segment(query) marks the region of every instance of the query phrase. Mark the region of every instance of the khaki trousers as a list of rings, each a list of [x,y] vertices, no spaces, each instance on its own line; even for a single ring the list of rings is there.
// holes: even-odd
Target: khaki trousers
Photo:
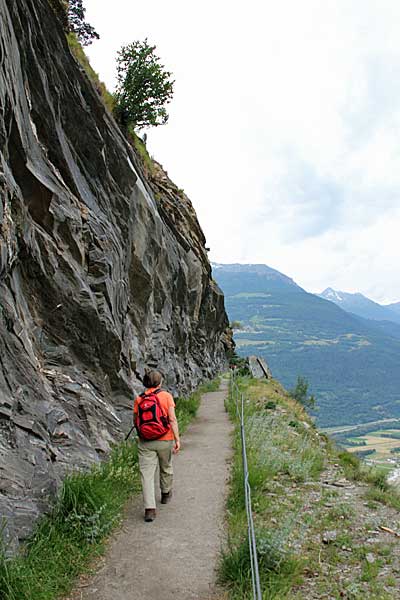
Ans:
[[[174,441],[165,441],[154,440],[150,441],[139,441],[138,445],[139,467],[141,477],[144,507],[146,509],[156,509],[155,490],[155,473],[158,465],[159,467],[161,493],[168,493],[172,488],[173,478],[172,455],[172,450],[174,446]]]

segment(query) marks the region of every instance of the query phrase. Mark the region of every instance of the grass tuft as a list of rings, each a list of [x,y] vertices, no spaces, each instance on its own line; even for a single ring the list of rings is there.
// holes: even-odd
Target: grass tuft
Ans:
[[[300,571],[300,561],[294,559],[283,544],[280,532],[272,532],[262,529],[256,531],[256,536],[260,581],[263,592],[263,598],[280,598],[282,593],[287,592]],[[234,541],[230,540],[222,554],[219,569],[219,582],[231,589],[231,598],[252,598],[251,564],[248,537],[243,536]]]
[[[148,152],[145,142],[137,135],[131,126],[128,131],[129,136],[128,136],[139,157],[146,175],[150,177],[155,175],[155,168],[153,160]]]
[[[223,552],[219,569],[219,579],[222,584],[229,584],[243,590],[247,589],[248,587],[251,576],[250,569],[250,562],[249,545],[247,536],[236,541],[229,540],[225,549]]]
[[[113,449],[109,461],[92,467],[88,472],[72,474],[65,479],[61,493],[52,511],[39,522],[34,534],[17,557],[8,558],[4,547],[0,554],[0,597],[5,600],[51,600],[69,591],[75,577],[86,569],[91,558],[102,551],[104,538],[115,524],[119,521],[122,509],[128,497],[138,489],[137,451],[134,442],[126,442]]]
[[[179,425],[180,433],[184,432],[189,424],[196,415],[201,401],[201,395],[208,392],[217,391],[220,385],[220,378],[213,379],[215,380],[205,382],[198,387],[189,397],[179,397],[175,400],[176,408],[176,413]]]
[[[67,39],[70,50],[73,55],[83,68],[99,94],[108,110],[111,114],[113,112],[115,105],[115,98],[107,89],[104,83],[100,79],[98,75],[91,66],[89,60],[84,51],[76,36],[72,31],[67,35]]]

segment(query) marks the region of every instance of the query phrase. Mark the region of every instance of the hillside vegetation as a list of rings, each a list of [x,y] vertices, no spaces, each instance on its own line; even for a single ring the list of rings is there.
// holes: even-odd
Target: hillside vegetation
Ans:
[[[242,329],[234,332],[238,353],[244,355],[257,354],[266,359],[276,377],[288,388],[293,388],[298,375],[304,376],[310,383],[310,393],[316,396],[318,409],[317,415],[318,425],[325,426],[366,422],[400,416],[400,339],[388,335],[377,328],[375,322],[370,326],[367,321],[343,311],[333,303],[306,292],[286,276],[264,265],[220,265],[212,271],[225,294],[227,310],[231,321],[240,321]]]
[[[239,386],[245,397],[246,437],[263,599],[296,599],[346,598],[350,600],[388,600],[395,597],[400,583],[400,551],[398,542],[400,497],[387,483],[381,472],[367,467],[351,454],[339,451],[325,435],[317,431],[302,407],[294,401],[276,381],[259,381],[249,378],[239,378]],[[252,598],[246,517],[243,496],[243,482],[239,428],[236,427],[235,451],[228,507],[229,540],[220,562],[220,579],[233,600]],[[231,395],[227,408],[236,423],[236,408]]]

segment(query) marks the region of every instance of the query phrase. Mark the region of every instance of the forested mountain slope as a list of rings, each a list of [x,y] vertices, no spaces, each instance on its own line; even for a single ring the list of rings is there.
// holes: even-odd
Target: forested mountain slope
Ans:
[[[264,265],[214,265],[212,273],[225,293],[227,310],[231,321],[241,321],[243,330],[234,332],[238,351],[242,355],[255,354],[260,355],[266,359],[274,375],[289,388],[294,386],[298,375],[305,376],[309,380],[311,392],[316,395],[318,408],[317,419],[320,426],[365,422],[387,417],[400,416],[400,339],[386,334],[364,320],[344,311],[333,303],[306,292],[286,276]]]

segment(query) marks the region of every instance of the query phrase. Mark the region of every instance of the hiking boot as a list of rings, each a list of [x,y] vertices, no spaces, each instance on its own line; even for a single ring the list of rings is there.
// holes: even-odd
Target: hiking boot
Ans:
[[[154,509],[145,509],[145,514],[144,518],[145,522],[153,522],[156,517],[156,510]]]
[[[167,504],[170,500],[172,496],[172,490],[168,491],[170,492],[162,492],[161,497],[161,503],[163,504]]]

